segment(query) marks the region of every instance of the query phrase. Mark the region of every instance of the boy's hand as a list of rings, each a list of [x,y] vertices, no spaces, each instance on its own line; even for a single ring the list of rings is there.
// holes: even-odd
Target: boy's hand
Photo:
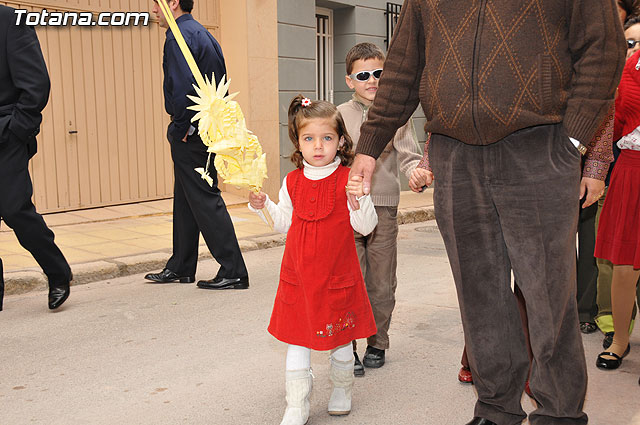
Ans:
[[[261,192],[257,194],[253,192],[250,192],[249,196],[249,200],[251,207],[258,210],[263,209],[265,206],[266,200],[267,198],[265,193]]]
[[[364,196],[363,176],[352,176],[349,180],[346,187],[347,194],[355,196],[357,198]]]
[[[432,184],[433,180],[433,173],[426,169],[417,167],[413,170],[410,177],[409,182],[409,186],[411,190],[417,193],[422,192],[424,186],[428,187]]]

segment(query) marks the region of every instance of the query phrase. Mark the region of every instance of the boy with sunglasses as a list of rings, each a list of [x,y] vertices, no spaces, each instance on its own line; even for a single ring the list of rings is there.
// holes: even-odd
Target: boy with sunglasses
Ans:
[[[389,346],[388,332],[392,313],[395,305],[397,254],[397,237],[398,231],[397,214],[400,192],[398,169],[406,175],[412,188],[417,189],[430,184],[433,176],[426,168],[417,168],[421,158],[412,123],[410,119],[395,135],[389,142],[377,162],[373,177],[374,183],[371,195],[379,220],[376,229],[367,237],[355,232],[356,247],[362,271],[365,281],[377,328],[377,333],[367,339],[367,346],[363,361],[365,367],[378,368],[385,364],[385,351]],[[338,106],[350,136],[355,141],[359,139],[361,126],[367,118],[368,111],[374,100],[382,72],[385,56],[381,49],[372,43],[360,43],[353,47],[346,56],[346,85],[355,92],[351,100]],[[355,376],[364,376],[364,368],[356,352],[356,343],[354,340]]]

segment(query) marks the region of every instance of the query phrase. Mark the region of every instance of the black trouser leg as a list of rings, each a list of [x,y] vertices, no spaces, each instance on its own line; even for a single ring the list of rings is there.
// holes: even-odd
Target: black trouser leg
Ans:
[[[182,214],[183,223],[178,225],[184,226],[187,230],[184,258],[190,258],[191,253],[185,250],[193,250],[192,229],[194,220],[196,228],[201,232],[211,253],[220,266],[217,276],[233,278],[240,277],[246,277],[248,273],[239,246],[232,221],[217,185],[217,179],[213,159],[209,169],[211,176],[214,180],[213,188],[193,169],[206,166],[207,156],[206,148],[198,136],[190,136],[187,143],[180,142],[172,143],[171,147],[174,164],[176,179],[181,184],[185,200],[175,207],[185,209]]]
[[[14,138],[10,138],[0,145],[0,215],[6,224],[13,229],[20,244],[31,253],[44,272],[48,279],[50,288],[65,285],[69,282],[71,275],[71,270],[62,253],[54,241],[54,234],[47,226],[41,215],[37,213],[31,199],[33,191],[28,168],[27,146]]]
[[[199,238],[200,233],[195,219],[189,206],[182,182],[181,174],[177,172],[177,167],[174,167],[174,190],[173,213],[173,254],[165,267],[181,276],[195,276],[197,265]]]
[[[596,294],[597,288],[598,270],[594,256],[595,242],[595,219],[598,207],[597,203],[580,210],[578,226],[578,250],[577,273],[577,298],[579,318],[580,322],[584,322],[595,323],[595,317],[597,314]]]

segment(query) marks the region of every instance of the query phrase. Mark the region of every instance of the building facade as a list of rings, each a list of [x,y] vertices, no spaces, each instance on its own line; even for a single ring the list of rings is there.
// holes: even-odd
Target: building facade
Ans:
[[[372,42],[380,47],[386,52],[393,28],[402,6],[402,0],[398,0],[394,3],[381,0],[344,0],[340,1],[318,0],[278,0],[279,110],[280,140],[280,171],[282,176],[294,168],[288,157],[292,150],[292,145],[288,137],[287,122],[287,109],[292,97],[300,93],[310,98],[331,101],[337,105],[349,100],[353,94],[345,82],[346,69],[345,64],[345,57],[350,48],[361,42]],[[426,139],[424,131],[425,117],[419,109],[414,115],[413,120],[421,150]]]
[[[35,26],[51,78],[51,92],[38,139],[38,154],[31,160],[30,168],[34,186],[34,202],[41,213],[57,212],[167,198],[173,195],[173,167],[165,134],[169,118],[165,113],[162,86],[162,51],[165,35],[152,14],[148,25],[108,26]],[[294,167],[288,158],[292,149],[287,132],[287,108],[292,97],[300,92],[313,99],[325,99],[338,104],[348,100],[351,94],[344,81],[345,69],[344,59],[349,48],[359,42],[370,41],[387,50],[388,36],[402,2],[392,3],[380,0],[195,0],[193,15],[218,39],[224,51],[232,92],[239,92],[238,99],[246,116],[248,128],[258,136],[267,155],[269,178],[262,189],[276,200],[282,178]],[[31,11],[91,13],[94,17],[103,12],[151,12],[152,0],[0,0],[0,4]],[[424,142],[424,119],[419,110],[413,118],[419,141]],[[221,190],[243,195],[247,192],[221,183]]]
[[[30,169],[34,185],[34,203],[41,212],[65,211],[172,197],[173,191],[173,172],[168,143],[165,136],[168,117],[165,113],[162,86],[162,53],[165,36],[152,14],[148,26],[35,26],[51,78],[51,92],[38,139],[38,152],[31,162]],[[276,0],[196,0],[193,15],[221,42],[227,63],[233,91],[240,91],[239,98],[251,129],[255,131],[267,151],[278,149],[277,118],[277,47]],[[31,11],[91,13],[96,17],[103,12],[151,12],[152,0],[0,0],[0,4]],[[279,179],[277,155],[271,155],[276,161],[268,167],[274,170],[274,181]],[[260,102],[255,102],[248,92],[260,93]],[[238,190],[220,185],[223,190],[234,191]]]

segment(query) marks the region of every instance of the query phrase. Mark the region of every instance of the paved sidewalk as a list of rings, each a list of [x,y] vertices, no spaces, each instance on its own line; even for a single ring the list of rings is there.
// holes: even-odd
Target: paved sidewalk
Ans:
[[[172,241],[172,199],[163,200],[78,211],[43,215],[44,219],[56,235],[56,242],[72,266],[75,285],[162,269],[171,253]],[[46,288],[46,278],[30,253],[21,247],[12,231],[4,224],[0,229],[0,256],[4,264],[7,295],[16,294]],[[247,251],[283,245],[285,236],[275,232],[246,207],[247,200],[239,196],[222,193],[229,209],[242,250]],[[434,218],[432,189],[424,193],[402,192],[398,217],[400,224],[424,221]],[[200,246],[200,258],[212,258],[201,237]]]

